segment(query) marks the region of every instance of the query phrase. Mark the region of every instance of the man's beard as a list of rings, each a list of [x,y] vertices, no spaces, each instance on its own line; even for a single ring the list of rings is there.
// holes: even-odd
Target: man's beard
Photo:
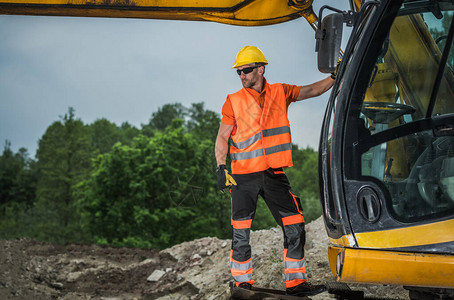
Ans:
[[[244,88],[250,88],[256,83],[250,80],[242,80],[242,84]]]

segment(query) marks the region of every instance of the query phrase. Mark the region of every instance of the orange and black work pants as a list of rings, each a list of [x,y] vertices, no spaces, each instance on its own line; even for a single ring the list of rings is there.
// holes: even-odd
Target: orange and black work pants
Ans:
[[[285,283],[287,288],[296,286],[306,280],[306,269],[304,257],[305,231],[301,204],[299,199],[292,191],[287,177],[282,169],[270,169],[264,171],[247,174],[234,174],[233,176],[237,184],[231,188],[232,206],[232,212],[231,221],[233,229],[232,248],[230,258],[230,268],[237,285],[243,282],[248,282],[253,284],[252,275],[253,270],[251,257],[250,230],[255,213],[259,194],[264,199],[277,223],[283,228],[284,240]]]

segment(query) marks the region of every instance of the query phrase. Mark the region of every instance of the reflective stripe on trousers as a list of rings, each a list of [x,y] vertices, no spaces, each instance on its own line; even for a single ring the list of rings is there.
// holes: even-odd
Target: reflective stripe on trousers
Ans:
[[[233,229],[233,235],[232,248],[230,256],[230,267],[231,273],[235,281],[239,283],[244,282],[251,282],[253,270],[251,256],[251,249],[249,244],[250,234],[250,230],[252,219],[240,220],[233,220],[232,218],[231,222]],[[233,253],[235,250],[236,256],[234,260]]]
[[[290,288],[298,285],[306,281],[307,281],[306,272],[306,265],[304,257],[301,259],[294,259],[287,257],[287,253],[288,249],[284,249],[284,258],[285,276],[285,280],[286,288]]]
[[[304,257],[304,246],[305,242],[304,223],[304,218],[300,210],[298,214],[289,216],[282,218],[284,234],[286,240],[285,244],[289,247],[284,249],[285,284],[287,289],[298,285],[307,280],[306,273],[306,265]],[[295,201],[297,197],[292,193],[290,192]],[[293,242],[288,243],[290,239]]]
[[[253,268],[252,265],[252,260],[250,259],[246,260],[248,261],[241,262],[234,260],[232,257],[233,250],[231,250],[230,261],[230,267],[231,273],[235,281],[240,283],[243,282],[247,282],[251,281],[252,277]]]

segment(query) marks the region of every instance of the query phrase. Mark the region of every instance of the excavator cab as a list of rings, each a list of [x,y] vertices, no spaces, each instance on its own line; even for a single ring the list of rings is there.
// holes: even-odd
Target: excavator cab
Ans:
[[[326,112],[320,141],[319,162],[321,199],[326,227],[330,239],[329,258],[333,274],[339,281],[404,285],[409,289],[413,300],[425,294],[454,297],[454,49],[453,45],[454,25],[454,1],[369,1],[364,4],[360,11],[354,12],[356,20]],[[328,49],[333,53],[339,49]]]

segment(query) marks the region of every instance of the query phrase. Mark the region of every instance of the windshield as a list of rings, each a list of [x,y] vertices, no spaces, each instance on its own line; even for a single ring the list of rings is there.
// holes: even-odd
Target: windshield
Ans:
[[[399,15],[394,21],[389,34],[383,44],[370,75],[369,84],[361,103],[360,116],[366,130],[358,148],[363,149],[361,156],[361,176],[371,176],[381,181],[387,188],[390,196],[387,205],[398,220],[409,222],[449,214],[454,211],[454,130],[451,126],[454,112],[454,54],[452,44],[452,33],[453,11],[444,9],[452,9],[451,5],[429,1],[414,1],[403,4]],[[438,125],[433,128],[434,119]]]

